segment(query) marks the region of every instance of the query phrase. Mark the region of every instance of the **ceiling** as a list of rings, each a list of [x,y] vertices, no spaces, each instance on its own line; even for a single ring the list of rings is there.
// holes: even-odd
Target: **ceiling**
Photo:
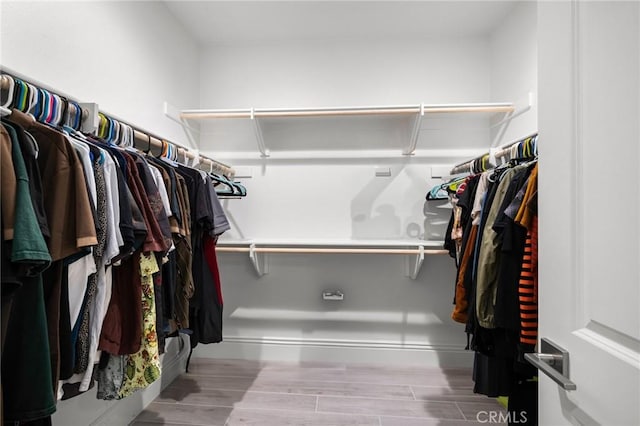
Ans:
[[[165,1],[169,10],[201,45],[225,45],[305,41],[395,39],[445,37],[486,36],[514,7],[514,1],[320,1],[298,0],[294,1]]]

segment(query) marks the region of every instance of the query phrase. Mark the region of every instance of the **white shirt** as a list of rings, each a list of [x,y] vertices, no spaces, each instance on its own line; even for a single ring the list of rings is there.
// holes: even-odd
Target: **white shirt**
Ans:
[[[120,202],[118,186],[117,171],[117,166],[115,162],[107,151],[101,150],[104,159],[103,166],[105,178],[106,188],[107,220],[107,238],[103,258],[105,264],[110,264],[112,259],[119,254],[120,248],[124,243],[120,228]]]
[[[70,317],[70,326],[73,329],[80,315],[87,286],[88,277],[92,274],[97,272],[97,268],[91,250],[85,256],[75,261],[68,266],[68,293]],[[82,163],[87,186],[91,200],[95,209],[97,205],[97,193],[95,179],[92,162],[90,156],[90,149],[86,144],[69,137],[66,138],[74,148],[78,156]]]

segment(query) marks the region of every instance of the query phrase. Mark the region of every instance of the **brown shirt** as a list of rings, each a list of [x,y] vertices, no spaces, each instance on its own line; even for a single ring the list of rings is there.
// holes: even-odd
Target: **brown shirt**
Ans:
[[[154,251],[155,252],[165,253],[169,248],[165,243],[163,239],[163,235],[157,220],[154,215],[148,198],[146,194],[144,186],[140,178],[134,157],[126,152],[122,152],[127,162],[127,175],[128,185],[144,218],[145,223],[148,231],[146,240],[143,245],[142,250],[144,252]]]
[[[4,240],[12,240],[14,233],[16,186],[17,186],[12,157],[12,147],[10,137],[4,126],[0,126],[0,139],[1,183],[1,189],[2,217]]]

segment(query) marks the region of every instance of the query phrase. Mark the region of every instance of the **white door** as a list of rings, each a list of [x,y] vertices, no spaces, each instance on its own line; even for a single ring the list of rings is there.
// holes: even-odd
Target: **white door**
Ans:
[[[570,379],[576,386],[576,391],[567,391],[540,371],[540,425],[580,424],[623,425],[640,425],[640,97],[640,5],[638,1],[616,2],[552,2],[540,1],[538,6],[540,175],[539,179],[539,337],[547,339],[569,351]]]

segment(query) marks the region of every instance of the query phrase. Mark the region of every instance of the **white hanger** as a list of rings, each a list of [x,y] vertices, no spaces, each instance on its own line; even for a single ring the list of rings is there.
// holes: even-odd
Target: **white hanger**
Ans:
[[[2,75],[2,79],[4,82],[4,80],[8,81],[9,87],[8,89],[7,100],[5,104],[1,105],[4,108],[8,109],[8,108],[11,104],[13,98],[15,85],[15,82],[13,78],[7,75]]]

